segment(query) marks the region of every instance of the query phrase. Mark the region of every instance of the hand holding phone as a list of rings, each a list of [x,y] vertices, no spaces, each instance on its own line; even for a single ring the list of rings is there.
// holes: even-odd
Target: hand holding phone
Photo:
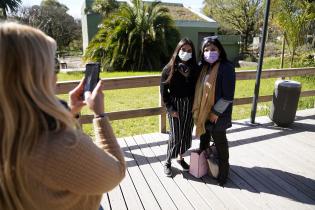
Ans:
[[[87,65],[86,63],[85,78],[84,93],[88,91],[92,92],[96,86],[99,80],[100,80],[99,76],[100,70],[100,64],[98,63],[88,63]]]
[[[72,90],[69,93],[69,107],[72,114],[75,115],[79,113],[84,105],[85,105],[85,103],[82,96],[84,93],[84,79],[82,79],[78,85]]]
[[[104,113],[104,95],[102,89],[103,91],[103,85],[104,81],[99,81],[96,86],[95,89],[91,92],[89,91],[85,93],[85,101],[89,109],[94,112],[95,115],[99,115]]]

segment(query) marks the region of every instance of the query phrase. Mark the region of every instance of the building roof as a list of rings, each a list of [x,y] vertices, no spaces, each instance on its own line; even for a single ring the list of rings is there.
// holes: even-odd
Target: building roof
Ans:
[[[198,22],[211,22],[216,24],[216,21],[197,11],[181,3],[174,3],[166,2],[169,0],[162,0],[161,2],[161,6],[168,8],[171,16],[176,22],[179,21]],[[131,4],[131,0],[117,0],[120,2],[126,2],[130,4]],[[155,0],[143,0],[143,2],[145,2],[149,3]]]
[[[168,4],[162,3],[163,7],[169,8],[170,14],[174,20],[180,20],[197,21],[205,21],[205,20],[187,8],[185,7],[181,4]]]
[[[175,20],[176,25],[182,27],[200,27],[213,28],[217,28],[219,27],[218,23],[214,20],[199,12],[183,4],[173,3],[168,3],[162,2],[161,6],[168,8],[170,12],[171,17]]]
[[[203,22],[209,22],[216,23],[216,21],[197,11],[183,4],[179,3],[170,3],[162,1],[161,5],[168,8],[170,12],[170,14],[175,21],[184,21]],[[145,2],[149,2],[151,1],[145,0]]]
[[[169,9],[170,16],[173,18],[177,26],[186,27],[204,27],[217,28],[219,27],[218,23],[214,20],[208,17],[200,12],[195,10],[184,4],[180,3],[174,3],[166,2],[170,0],[162,0],[160,5]],[[83,11],[86,9],[84,8],[91,6],[92,4],[95,0],[85,0],[82,10]],[[121,3],[125,2],[128,4],[132,5],[132,0],[115,0]],[[144,2],[149,4],[153,2],[155,0],[141,0]],[[81,13],[83,14],[86,12]]]

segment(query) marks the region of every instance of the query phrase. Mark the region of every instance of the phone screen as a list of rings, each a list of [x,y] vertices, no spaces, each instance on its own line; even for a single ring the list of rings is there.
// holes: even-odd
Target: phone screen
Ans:
[[[97,84],[100,78],[99,79],[100,68],[100,64],[98,63],[88,63],[87,65],[86,63],[85,77],[85,81],[84,92],[89,91],[91,91],[91,93]]]

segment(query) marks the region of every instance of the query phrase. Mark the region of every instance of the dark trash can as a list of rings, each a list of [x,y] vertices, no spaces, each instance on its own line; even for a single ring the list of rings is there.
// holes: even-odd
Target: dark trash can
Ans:
[[[275,90],[274,90],[272,102],[269,116],[272,121],[279,126],[284,127],[286,127],[293,123],[295,118],[297,108],[300,94],[301,90],[301,85],[299,82],[287,80],[279,80],[275,82]]]

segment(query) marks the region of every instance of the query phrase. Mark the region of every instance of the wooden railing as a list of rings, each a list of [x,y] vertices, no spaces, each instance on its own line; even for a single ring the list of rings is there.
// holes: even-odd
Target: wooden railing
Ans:
[[[133,88],[146,87],[159,86],[160,82],[160,74],[155,76],[146,76],[124,77],[117,78],[103,79],[105,82],[104,90],[111,90]],[[159,126],[160,132],[166,132],[166,113],[165,109],[162,104],[161,97],[159,100],[159,107],[120,111],[107,113],[110,120],[117,120],[147,116],[160,115]],[[276,78],[283,77],[302,76],[315,75],[315,67],[310,68],[302,68],[280,69],[275,69],[263,70],[262,73],[261,78]],[[80,81],[68,81],[64,82],[57,82],[57,94],[66,94],[76,86]],[[236,80],[255,80],[256,76],[256,70],[248,70],[244,71],[240,71],[236,72]],[[243,98],[238,98],[234,99],[234,105],[239,105],[248,104],[252,103],[253,97],[247,97]],[[82,115],[80,119],[80,124],[88,124],[92,122],[93,116],[91,115]],[[302,91],[300,96],[302,97],[315,96],[315,90],[310,90],[306,91]],[[258,101],[263,102],[272,101],[272,95],[268,95],[266,96],[259,96]]]

